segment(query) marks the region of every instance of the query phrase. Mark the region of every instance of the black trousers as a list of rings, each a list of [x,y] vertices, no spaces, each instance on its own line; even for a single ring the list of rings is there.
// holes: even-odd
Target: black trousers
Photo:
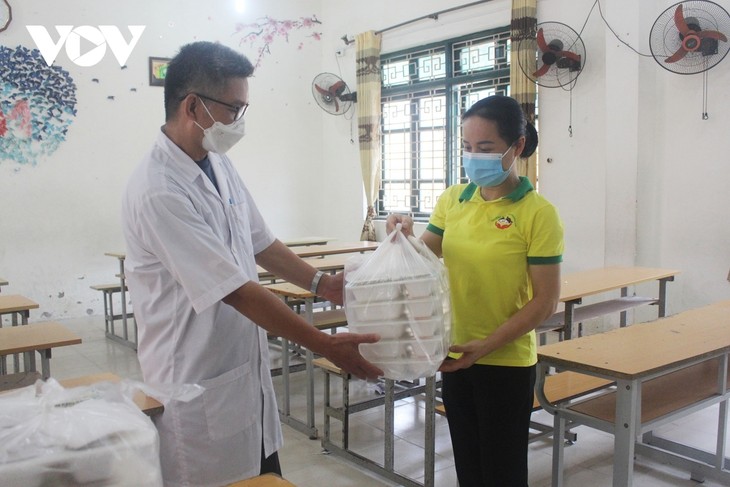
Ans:
[[[469,368],[450,373],[443,373],[442,391],[454,454],[457,475],[460,487],[524,487],[528,486],[527,471],[529,425],[534,395],[535,367],[512,367],[481,365],[474,365]]]

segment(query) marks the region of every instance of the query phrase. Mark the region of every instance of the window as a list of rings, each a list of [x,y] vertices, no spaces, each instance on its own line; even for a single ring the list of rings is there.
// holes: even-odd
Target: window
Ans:
[[[449,185],[465,181],[460,164],[460,116],[467,108],[480,99],[493,94],[509,94],[509,75],[510,35],[509,26],[426,46],[381,56],[382,82],[382,162],[381,185],[377,208],[379,216],[384,217],[390,212],[407,213],[418,219],[428,219],[439,196]]]

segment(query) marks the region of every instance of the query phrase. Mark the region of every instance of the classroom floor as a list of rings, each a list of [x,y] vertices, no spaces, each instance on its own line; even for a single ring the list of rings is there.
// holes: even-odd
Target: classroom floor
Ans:
[[[59,321],[82,336],[83,344],[54,349],[51,364],[51,376],[61,379],[102,372],[111,372],[126,378],[141,380],[141,375],[135,351],[105,338],[103,320],[99,315],[77,319]],[[335,455],[323,453],[319,439],[311,440],[305,435],[284,425],[284,448],[279,452],[284,477],[299,487],[317,487],[321,485],[369,487],[398,485]],[[578,434],[578,441],[565,449],[566,468],[565,477],[567,487],[611,487],[613,436],[581,425],[573,429]],[[396,403],[396,470],[412,478],[423,477],[423,435],[424,409],[422,400],[411,398]],[[718,408],[712,407],[656,430],[669,439],[678,439],[697,447],[714,450]],[[353,414],[351,421],[351,448],[368,458],[383,460],[382,407]],[[689,473],[638,456],[635,463],[634,487],[681,486],[701,485],[689,479]],[[439,416],[436,420],[436,486],[457,486],[446,420]],[[551,440],[540,440],[530,444],[530,486],[535,487],[549,487],[551,476]],[[292,374],[292,415],[304,418],[304,372]],[[323,377],[321,371],[317,371],[315,393],[317,407],[316,422],[321,437],[323,429],[322,406]],[[375,385],[359,381],[351,387],[355,395],[375,395]],[[548,423],[551,419],[545,412],[533,414],[533,419]],[[721,483],[707,479],[703,487],[721,487]],[[280,386],[280,378],[275,378],[275,384]],[[339,429],[339,422],[334,422],[334,429]],[[730,452],[730,440],[725,450]]]

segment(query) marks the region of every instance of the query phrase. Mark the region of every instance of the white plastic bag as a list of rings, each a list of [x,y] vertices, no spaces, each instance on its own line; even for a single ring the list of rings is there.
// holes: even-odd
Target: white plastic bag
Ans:
[[[203,390],[193,385],[183,390],[158,392],[133,381],[101,382],[87,386],[65,389],[53,378],[45,382],[39,381],[34,385],[0,395],[0,485],[31,487],[51,485],[55,486],[153,486],[162,485],[159,457],[159,439],[155,426],[133,401],[133,394],[143,387],[146,393],[161,400],[173,396],[182,396],[184,400]]]
[[[384,377],[397,380],[410,380],[434,375],[449,351],[451,322],[448,279],[445,267],[435,255],[419,240],[403,235],[399,224],[395,229],[367,259],[359,257],[357,262],[345,265],[345,293],[344,300],[349,329],[356,333],[377,333],[382,337],[378,343],[360,345],[360,351],[364,357],[384,371]]]

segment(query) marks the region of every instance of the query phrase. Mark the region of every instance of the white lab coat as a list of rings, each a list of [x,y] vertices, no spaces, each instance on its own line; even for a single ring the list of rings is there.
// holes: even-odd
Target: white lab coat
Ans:
[[[160,434],[161,462],[165,486],[217,486],[259,474],[262,436],[267,457],[282,446],[282,438],[273,386],[271,381],[266,332],[220,300],[248,281],[259,281],[254,256],[275,241],[228,157],[209,154],[220,191],[220,196],[209,179],[192,160],[161,131],[152,149],[130,177],[122,205],[122,221],[127,247],[125,269],[139,332],[138,356],[145,381],[153,385],[195,383],[206,387],[202,395],[188,403],[173,401],[165,405],[165,412],[154,420]]]

